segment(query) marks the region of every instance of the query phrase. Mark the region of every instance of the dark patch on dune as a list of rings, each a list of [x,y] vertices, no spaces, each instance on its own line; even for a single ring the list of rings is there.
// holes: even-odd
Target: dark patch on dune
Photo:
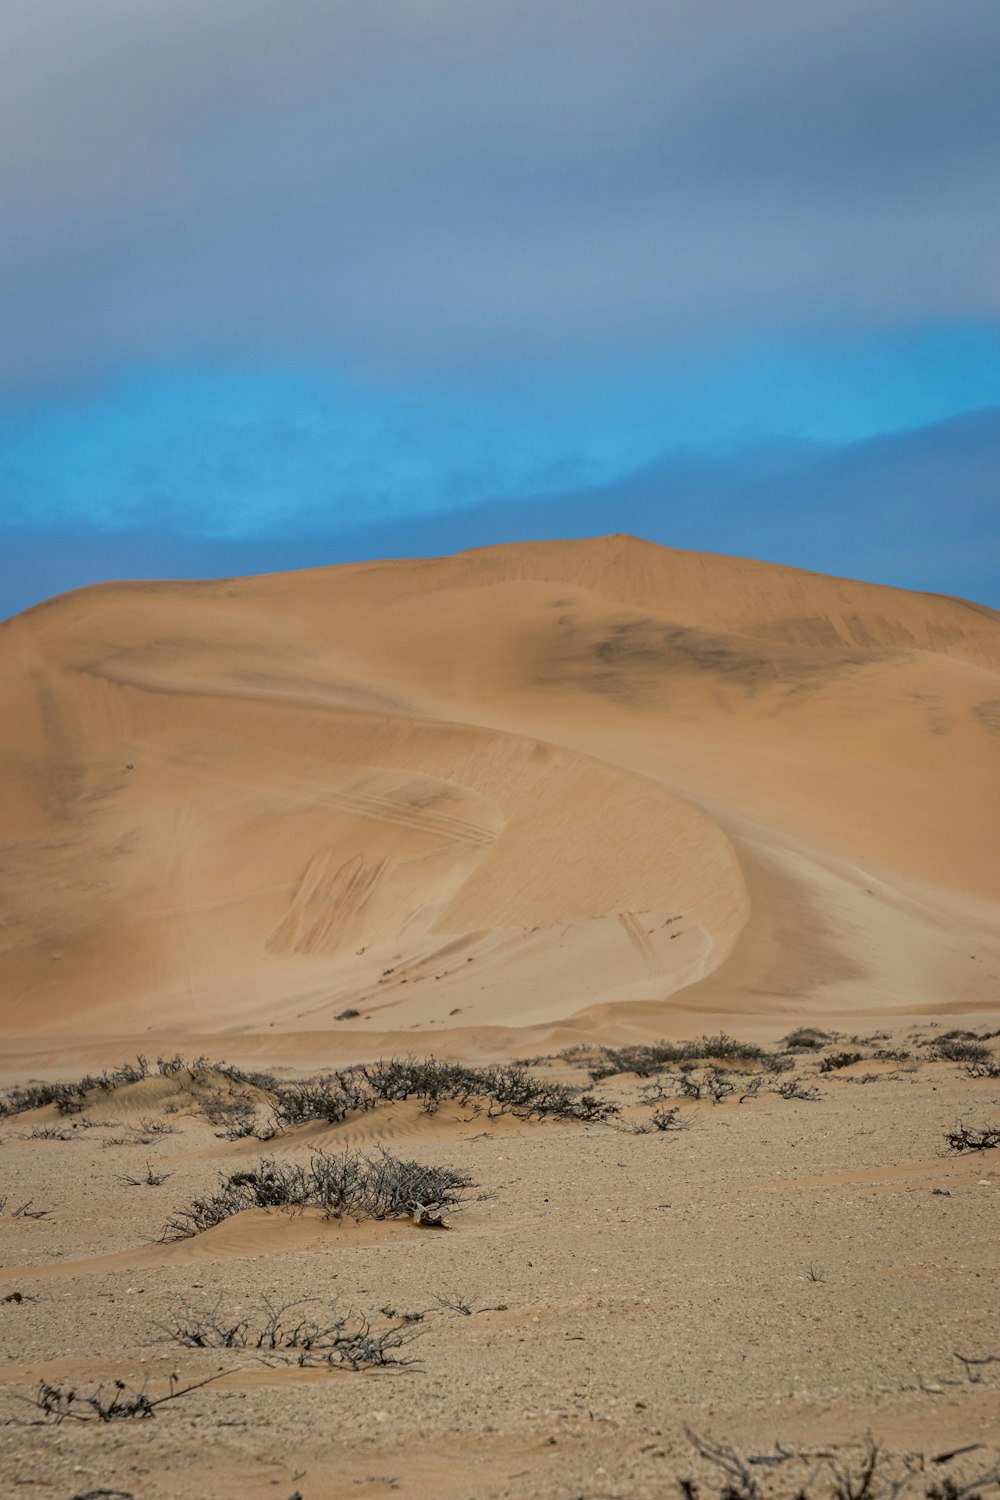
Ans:
[[[602,626],[580,623],[574,616],[559,616],[557,637],[543,644],[538,680],[548,686],[562,683],[605,694],[633,704],[662,700],[671,678],[710,674],[750,696],[760,689],[777,685],[800,693],[821,686],[832,677],[883,658],[885,653],[846,649],[837,641],[831,650],[828,631],[818,628],[811,649],[702,630],[641,616],[612,619]]]
[[[33,670],[30,675],[39,717],[43,731],[46,754],[32,764],[31,773],[43,805],[55,818],[66,819],[72,815],[83,789],[84,775],[79,759],[81,736],[79,725],[68,696],[59,693],[44,672]]]
[[[973,706],[973,712],[989,733],[1000,735],[1000,699],[992,699],[983,701]]]

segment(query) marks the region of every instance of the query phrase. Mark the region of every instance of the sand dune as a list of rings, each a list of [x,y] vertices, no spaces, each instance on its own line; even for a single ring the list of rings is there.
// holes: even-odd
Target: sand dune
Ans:
[[[786,1015],[893,1017],[983,1013],[1000,993],[1000,615],[975,604],[611,537],[211,583],[109,585],[64,596],[0,626],[0,687],[7,710],[0,734],[0,1008],[22,1062],[74,1047],[214,1038],[217,1051],[312,1063],[404,1048],[517,1054],[544,1042],[635,1036],[720,1024],[753,1029]]]

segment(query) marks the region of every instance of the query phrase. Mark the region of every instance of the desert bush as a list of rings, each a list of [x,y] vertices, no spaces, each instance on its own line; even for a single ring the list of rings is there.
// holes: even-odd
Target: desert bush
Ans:
[[[965,1070],[968,1077],[977,1079],[982,1078],[996,1079],[1000,1077],[1000,1061],[991,1055],[990,1060],[974,1062],[967,1065]]]
[[[6,1118],[50,1105],[70,1104],[75,1098],[74,1085],[62,1083],[38,1083],[13,1088],[0,1102],[0,1117]]]
[[[699,1456],[717,1471],[718,1478],[712,1489],[718,1500],[757,1500],[783,1493],[791,1500],[895,1500],[917,1486],[927,1500],[981,1500],[982,1493],[1000,1484],[1000,1467],[992,1466],[971,1479],[957,1480],[949,1476],[932,1479],[926,1465],[943,1465],[983,1445],[961,1446],[929,1458],[906,1454],[893,1456],[869,1440],[860,1454],[852,1461],[831,1450],[798,1452],[777,1444],[774,1453],[744,1454],[734,1447],[684,1430]],[[790,1461],[809,1469],[805,1480],[792,1480],[782,1489],[770,1475],[762,1487],[757,1472],[778,1470]],[[683,1500],[699,1500],[702,1488],[692,1478],[681,1478],[678,1484]]]
[[[326,1365],[354,1370],[415,1363],[399,1352],[421,1334],[409,1319],[392,1317],[385,1326],[374,1326],[369,1318],[355,1312],[339,1315],[335,1301],[322,1316],[303,1315],[303,1309],[319,1305],[314,1298],[296,1301],[275,1307],[266,1297],[259,1308],[247,1315],[223,1313],[221,1297],[212,1307],[199,1310],[184,1302],[170,1325],[158,1325],[168,1338],[186,1347],[248,1349],[284,1357],[301,1366]]]
[[[477,1097],[486,1097],[489,1092],[488,1079],[501,1070],[476,1068],[457,1063],[442,1063],[432,1058],[420,1060],[413,1057],[382,1059],[364,1067],[361,1072],[364,1082],[378,1099],[401,1101],[412,1097],[437,1101],[450,1100],[465,1105]],[[527,1075],[514,1064],[511,1072]]]
[[[366,1104],[352,1103],[354,1096],[343,1088],[338,1077],[328,1076],[304,1084],[282,1087],[277,1093],[272,1106],[275,1120],[281,1127],[292,1127],[315,1121],[333,1124],[342,1122],[353,1108],[365,1108]],[[372,1096],[366,1096],[371,1099],[367,1107],[373,1107],[376,1101]]]
[[[232,1082],[243,1084],[267,1094],[273,1094],[280,1086],[279,1081],[273,1074],[251,1070],[246,1070],[226,1062],[216,1062],[213,1066],[214,1071],[220,1073]]]
[[[219,1139],[235,1140],[255,1136],[258,1130],[257,1110],[251,1101],[240,1095],[227,1097],[219,1093],[212,1093],[200,1098],[199,1103],[203,1113],[211,1125],[223,1127],[215,1132]]]
[[[280,1088],[274,1107],[276,1117],[283,1126],[318,1119],[337,1124],[351,1112],[370,1109],[385,1101],[399,1102],[415,1098],[430,1112],[446,1100],[477,1111],[485,1106],[490,1113],[512,1113],[524,1118],[558,1118],[588,1122],[605,1121],[619,1113],[619,1106],[576,1087],[537,1078],[516,1063],[482,1068],[413,1057],[382,1059],[372,1064],[294,1086]]]
[[[739,1097],[739,1104],[756,1098],[765,1084],[766,1079],[766,1075],[761,1074],[757,1074],[744,1083],[745,1084]]]
[[[177,1053],[171,1058],[158,1057],[156,1061],[156,1068],[159,1075],[165,1077],[174,1077],[186,1068],[184,1057]]]
[[[736,1085],[726,1073],[717,1069],[709,1069],[699,1078],[692,1072],[683,1074],[680,1083],[680,1091],[684,1097],[696,1100],[711,1098],[716,1105],[736,1092]]]
[[[434,1300],[441,1309],[454,1312],[460,1316],[473,1316],[487,1312],[508,1310],[508,1304],[484,1304],[477,1301],[475,1294],[462,1294],[452,1291],[434,1294]]]
[[[51,1211],[35,1207],[33,1200],[29,1200],[10,1210],[10,1217],[17,1217],[38,1220],[51,1216]],[[0,1195],[0,1215],[4,1215],[7,1211],[8,1198]]]
[[[794,1030],[785,1036],[783,1040],[785,1047],[790,1050],[820,1050],[835,1040],[834,1036],[817,1028],[802,1027]]]
[[[782,1081],[772,1091],[787,1100],[819,1101],[822,1097],[820,1090],[806,1084],[800,1079],[795,1078]]]
[[[482,1096],[489,1101],[489,1112],[511,1113],[523,1118],[556,1118],[585,1122],[605,1122],[620,1113],[620,1107],[611,1101],[602,1099],[584,1090],[557,1082],[537,1079],[527,1071],[513,1064],[476,1071],[481,1080]]]
[[[679,1116],[679,1108],[673,1107],[668,1109],[660,1107],[653,1112],[649,1122],[653,1129],[663,1132],[684,1130],[687,1126],[687,1122],[682,1120]]]
[[[119,1179],[125,1186],[152,1186],[157,1187],[163,1185],[173,1174],[166,1172],[155,1172],[151,1165],[147,1162],[145,1175],[138,1178],[123,1174]]]
[[[141,1116],[136,1125],[131,1127],[122,1135],[105,1138],[101,1144],[106,1148],[122,1146],[151,1145],[164,1136],[176,1132],[177,1127],[164,1121],[160,1121]]]
[[[633,1073],[640,1077],[649,1077],[671,1066],[693,1065],[704,1060],[725,1061],[746,1061],[775,1066],[778,1060],[756,1044],[735,1039],[722,1033],[714,1037],[704,1036],[693,1041],[673,1042],[663,1040],[648,1044],[638,1044],[617,1049],[602,1048],[599,1056],[589,1069],[592,1079],[596,1081],[622,1073]]]
[[[98,1091],[109,1092],[119,1086],[140,1081],[149,1075],[148,1060],[140,1054],[134,1064],[128,1063],[119,1068],[99,1074],[88,1074],[72,1083],[58,1082],[38,1082],[12,1089],[0,1102],[0,1118],[8,1117],[53,1104],[61,1114],[77,1113],[85,1107],[86,1095]]]
[[[161,1405],[180,1398],[220,1378],[221,1371],[182,1388],[176,1384],[176,1376],[171,1376],[167,1392],[155,1398],[148,1395],[148,1381],[137,1390],[120,1380],[100,1384],[88,1393],[42,1381],[33,1399],[44,1420],[59,1425],[65,1420],[109,1422],[120,1419],[153,1417]]]
[[[1000,1127],[970,1127],[961,1122],[944,1136],[949,1150],[954,1152],[983,1151],[1000,1147]]]
[[[821,1059],[819,1069],[820,1073],[827,1073],[849,1067],[865,1059],[861,1052],[844,1051],[829,1054]]]
[[[307,1164],[262,1158],[256,1167],[220,1176],[217,1190],[177,1211],[166,1224],[160,1239],[166,1241],[182,1239],[212,1227],[239,1212],[252,1208],[319,1209],[329,1218],[347,1217],[381,1219],[409,1216],[419,1206],[431,1210],[457,1206],[470,1182],[467,1175],[452,1168],[432,1166],[398,1159],[383,1149],[371,1157],[352,1150],[337,1154],[318,1152]]]
[[[995,1061],[992,1049],[979,1040],[967,1040],[960,1037],[942,1037],[935,1042],[932,1050],[935,1058],[954,1062],[978,1064],[987,1064]]]

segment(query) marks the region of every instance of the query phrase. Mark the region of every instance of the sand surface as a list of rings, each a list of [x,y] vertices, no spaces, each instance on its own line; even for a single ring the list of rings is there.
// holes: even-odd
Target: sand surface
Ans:
[[[205,1068],[88,1093],[83,1109],[62,1115],[51,1105],[6,1119],[0,1129],[6,1216],[1,1218],[0,1493],[69,1496],[111,1491],[149,1500],[324,1500],[361,1494],[523,1500],[660,1500],[690,1476],[716,1497],[726,1477],[694,1451],[691,1433],[754,1457],[763,1496],[834,1495],[836,1464],[858,1475],[869,1437],[884,1451],[875,1496],[908,1473],[907,1493],[920,1498],[947,1479],[964,1484],[996,1470],[1000,1451],[1000,1357],[995,1314],[1000,1298],[1000,1150],[949,1154],[944,1137],[960,1121],[1000,1128],[1000,1083],[936,1055],[934,1023],[918,1035],[866,1037],[860,1063],[821,1072],[847,1039],[799,1054],[779,1046],[778,1061],[664,1070],[648,1081],[618,1074],[595,1085],[622,1113],[603,1124],[521,1119],[472,1103],[390,1102],[337,1124],[296,1126],[269,1140],[230,1139],[204,1115],[213,1098],[252,1094],[267,1116],[262,1093]],[[409,1221],[329,1220],[316,1210],[248,1209],[188,1239],[160,1242],[167,1219],[226,1174],[254,1169],[265,1154],[290,1163],[356,1147],[461,1169],[473,1182],[447,1231],[422,1230]],[[261,1321],[264,1300],[317,1317],[332,1306],[416,1335],[398,1353],[415,1364],[353,1370],[297,1367],[294,1355],[184,1344],[169,1332],[180,1323]],[[41,1382],[64,1391],[168,1390],[171,1375],[181,1388],[218,1376],[143,1420],[43,1422],[34,1401]],[[586,1052],[533,1065],[536,1077],[587,1083]],[[685,1096],[683,1080],[735,1085],[720,1103]],[[651,1129],[655,1110],[675,1109],[678,1129]]]
[[[997,1355],[997,1197],[990,1153],[944,1155],[944,1132],[961,1120],[998,1124],[1000,1082],[933,1053],[935,1036],[1000,1029],[1000,615],[974,603],[660,547],[618,536],[210,583],[106,585],[65,596],[0,625],[0,1087],[114,1067],[143,1053],[152,1077],[88,1093],[78,1115],[47,1107],[0,1120],[0,1298],[3,1354],[4,1413],[33,1419],[16,1398],[47,1382],[226,1377],[138,1422],[5,1427],[4,1493],[84,1494],[101,1486],[151,1500],[272,1496],[659,1497],[685,1472],[720,1490],[683,1426],[777,1460],[753,1470],[767,1493],[790,1494],[834,1451],[853,1463],[869,1430],[913,1471],[950,1447],[985,1444],[940,1469],[968,1479],[984,1471],[1000,1432],[1000,1363],[964,1368],[955,1355]],[[630,1072],[597,1085],[624,1113],[593,1125],[394,1101],[351,1120],[230,1142],[204,1116],[204,1088],[157,1075],[156,1057],[217,1058],[291,1079],[385,1055],[542,1060],[533,1071],[581,1086],[598,1048],[727,1032],[783,1051],[778,1039],[801,1024],[864,1040],[862,1065],[821,1075],[819,1053],[790,1058],[817,1098],[782,1098],[778,1071],[746,1102],[686,1099],[676,1068],[660,1084],[689,1129],[635,1133],[653,1109]],[[245,1159],[377,1147],[467,1170],[481,1189],[446,1232],[254,1210],[180,1243],[157,1242],[167,1214]],[[183,1297],[252,1306],[263,1295],[421,1311],[418,1367],[352,1372],[274,1367],[232,1351],[179,1349],[149,1330]],[[493,1308],[464,1317],[434,1300],[454,1290]],[[171,1175],[160,1187],[125,1185],[149,1161]],[[28,1199],[51,1211],[39,1220],[12,1212]],[[176,1127],[136,1144],[151,1119]]]

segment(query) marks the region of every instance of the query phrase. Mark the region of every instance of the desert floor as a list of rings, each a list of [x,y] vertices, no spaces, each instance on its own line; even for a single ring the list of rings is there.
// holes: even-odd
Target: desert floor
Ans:
[[[524,1118],[482,1102],[388,1101],[336,1123],[294,1125],[268,1140],[225,1138],[247,1119],[264,1135],[273,1096],[239,1077],[206,1066],[90,1090],[65,1114],[52,1104],[7,1117],[0,1138],[5,1207],[0,1298],[4,1495],[283,1499],[395,1494],[433,1497],[660,1497],[690,1476],[714,1496],[727,1476],[696,1453],[690,1434],[731,1446],[745,1458],[762,1494],[834,1493],[838,1465],[858,1477],[869,1438],[884,1451],[871,1494],[882,1495],[905,1473],[913,1495],[997,1472],[1000,1430],[1000,1150],[948,1151],[945,1136],[961,1123],[1000,1134],[1000,1086],[995,1062],[973,1062],[934,1024],[909,1035],[830,1039],[800,1052],[777,1043],[777,1060],[705,1060],[601,1078],[592,1092],[622,1109],[604,1123]],[[307,1162],[315,1152],[384,1147],[398,1157],[458,1167],[473,1183],[443,1229],[255,1208],[184,1240],[157,1242],[174,1210],[212,1190],[221,1171],[251,1170],[263,1155]],[[412,1336],[386,1368],[298,1368],[295,1353],[186,1346],[168,1331],[180,1324],[259,1322],[264,1299],[319,1317],[331,1304]],[[150,1419],[52,1423],[34,1403],[41,1382],[86,1394],[119,1380],[155,1396],[222,1373],[220,1379],[160,1407]],[[532,1077],[589,1088],[594,1051],[533,1063]],[[655,1112],[675,1111],[670,1129],[650,1128]]]

